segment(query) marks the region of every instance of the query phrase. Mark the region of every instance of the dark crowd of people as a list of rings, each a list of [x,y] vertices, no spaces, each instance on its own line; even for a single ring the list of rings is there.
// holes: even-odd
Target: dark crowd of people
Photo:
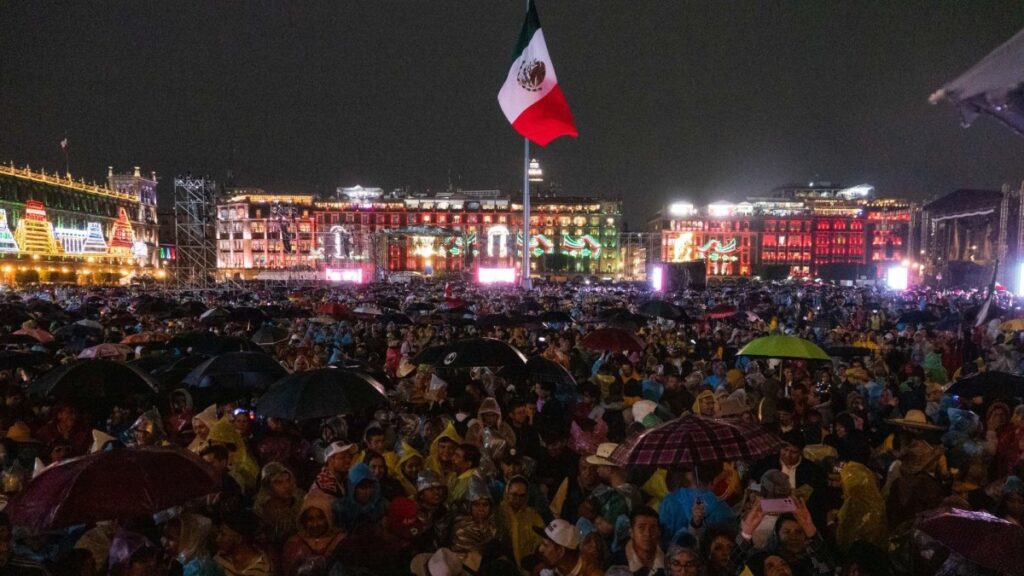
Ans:
[[[979,547],[945,541],[921,523],[942,514],[979,522],[993,532],[962,533],[963,542],[982,537],[1013,542],[1024,519],[1024,407],[1014,387],[1022,366],[1024,320],[1016,320],[1011,295],[1006,292],[910,290],[901,292],[809,282],[736,282],[672,294],[654,294],[633,285],[541,285],[530,291],[435,283],[293,290],[259,288],[184,294],[117,288],[58,287],[6,293],[0,307],[0,340],[19,365],[0,370],[0,424],[5,506],[16,507],[20,494],[84,457],[146,447],[190,452],[219,479],[218,491],[143,516],[98,518],[90,523],[39,529],[0,513],[0,574],[241,576],[452,575],[882,576],[892,574],[1017,574]],[[186,377],[204,359],[241,349],[271,356],[283,375],[333,366],[362,373],[385,386],[380,403],[323,418],[291,420],[263,415],[256,405],[269,384],[239,377],[237,386],[203,385]],[[745,421],[772,431],[780,450],[752,461],[699,460],[671,467],[623,466],[619,453],[629,439],[687,416]],[[106,358],[149,374],[160,390],[111,396],[34,392],[53,372],[90,358]],[[832,360],[740,355],[750,341],[773,334],[795,335],[825,350]],[[499,339],[530,360],[519,365],[482,354],[453,368],[453,354],[423,354],[457,341]],[[631,340],[593,346],[587,338],[599,330],[629,334]],[[116,498],[119,487],[110,484],[97,498]],[[988,387],[955,388],[987,376]],[[120,384],[112,375],[97,386]],[[51,390],[75,390],[72,381]]]

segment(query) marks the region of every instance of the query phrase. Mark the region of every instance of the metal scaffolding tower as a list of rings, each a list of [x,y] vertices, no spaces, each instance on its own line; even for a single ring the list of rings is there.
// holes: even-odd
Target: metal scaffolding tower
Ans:
[[[214,285],[217,262],[216,243],[216,213],[215,198],[216,184],[212,179],[187,177],[174,178],[174,220],[176,255],[172,278],[174,286],[181,290],[205,289]]]

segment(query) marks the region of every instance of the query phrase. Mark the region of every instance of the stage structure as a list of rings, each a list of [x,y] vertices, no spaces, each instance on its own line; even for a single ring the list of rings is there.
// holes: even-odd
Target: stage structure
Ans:
[[[209,289],[215,282],[215,275],[217,267],[217,258],[215,234],[216,216],[216,182],[207,178],[194,178],[190,176],[174,178],[174,226],[177,257],[173,270],[173,285],[180,290]]]

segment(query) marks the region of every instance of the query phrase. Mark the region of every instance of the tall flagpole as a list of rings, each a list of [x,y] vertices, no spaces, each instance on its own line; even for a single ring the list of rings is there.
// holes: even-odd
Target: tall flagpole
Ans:
[[[532,285],[530,275],[530,201],[529,168],[530,159],[529,154],[529,139],[524,138],[523,190],[523,217],[522,234],[523,238],[522,249],[522,262],[521,287],[527,290],[531,289]]]

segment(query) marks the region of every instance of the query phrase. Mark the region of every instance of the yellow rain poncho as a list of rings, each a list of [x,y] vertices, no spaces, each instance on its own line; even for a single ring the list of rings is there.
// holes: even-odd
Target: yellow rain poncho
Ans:
[[[435,472],[440,475],[448,482],[455,476],[454,472],[445,470],[439,459],[439,453],[438,444],[442,438],[447,438],[460,445],[463,441],[462,438],[456,431],[453,423],[449,422],[442,432],[431,442],[428,456],[425,462],[425,468]]]
[[[886,522],[885,504],[873,473],[865,466],[856,462],[848,462],[843,467],[840,474],[844,498],[844,504],[838,513],[836,533],[836,542],[841,552],[845,552],[856,540],[863,540],[885,549],[888,534]]]
[[[518,512],[514,511],[507,500],[502,502],[499,508],[499,528],[504,534],[511,547],[516,563],[522,574],[528,574],[528,567],[523,567],[523,559],[534,553],[541,542],[541,538],[533,528],[543,529],[545,525],[543,518],[531,507],[527,507]]]
[[[229,447],[229,467],[232,474],[246,493],[253,494],[257,488],[260,472],[260,468],[248,452],[245,442],[235,429],[231,421],[226,416],[215,422],[210,428],[208,442],[212,444],[221,444]]]
[[[398,452],[398,459],[394,468],[390,469],[392,477],[397,478],[407,496],[414,499],[417,495],[416,478],[408,479],[402,471],[402,466],[407,462],[416,458],[423,460],[422,454],[403,440]]]

